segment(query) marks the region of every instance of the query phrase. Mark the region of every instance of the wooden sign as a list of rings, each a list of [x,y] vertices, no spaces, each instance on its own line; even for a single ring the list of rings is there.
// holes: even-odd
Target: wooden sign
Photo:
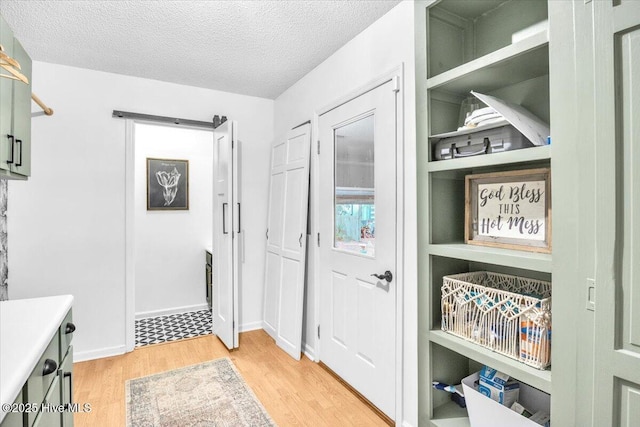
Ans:
[[[538,252],[551,252],[551,221],[550,168],[533,169],[471,175],[465,176],[465,243]]]

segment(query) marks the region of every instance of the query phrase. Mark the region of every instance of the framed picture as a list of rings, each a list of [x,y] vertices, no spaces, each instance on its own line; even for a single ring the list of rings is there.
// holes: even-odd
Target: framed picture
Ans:
[[[188,160],[147,158],[147,210],[189,210],[189,164]]]
[[[470,175],[465,176],[465,243],[479,245],[547,253],[551,253],[551,221],[550,168],[533,169]]]

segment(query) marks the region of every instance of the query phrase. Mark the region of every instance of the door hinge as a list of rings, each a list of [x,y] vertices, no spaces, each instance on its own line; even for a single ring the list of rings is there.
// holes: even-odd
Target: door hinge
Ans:
[[[317,328],[317,336],[319,340],[320,338],[320,325],[318,325]]]
[[[397,92],[396,93],[400,91],[400,85],[399,76],[394,76],[393,79],[393,92]]]
[[[317,140],[317,153],[319,156],[320,152],[320,140]]]
[[[320,247],[320,233],[317,233],[317,246]]]

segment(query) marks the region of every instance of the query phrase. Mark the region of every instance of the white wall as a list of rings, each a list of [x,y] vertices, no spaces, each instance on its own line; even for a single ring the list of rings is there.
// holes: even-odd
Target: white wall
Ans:
[[[273,136],[273,101],[264,99],[34,61],[33,76],[33,91],[56,111],[52,117],[37,115],[32,119],[32,176],[27,182],[9,182],[8,232],[9,236],[9,294],[14,299],[60,294],[74,294],[74,317],[78,329],[73,341],[78,360],[124,352],[125,335],[125,120],[112,118],[113,109],[198,120],[210,121],[214,114],[222,114],[239,123],[239,138],[243,143],[243,174],[241,180],[245,195],[243,208],[246,245],[246,262],[242,265],[244,279],[240,297],[240,327],[260,326],[262,317],[262,279],[264,267],[264,231],[266,227],[269,166],[267,161]],[[33,103],[32,112],[39,112],[38,107]]]
[[[276,135],[285,135],[287,130],[296,125],[312,118],[315,112],[400,65],[404,63],[404,85],[402,92],[404,107],[404,199],[403,203],[405,231],[404,242],[404,338],[404,388],[403,393],[404,407],[402,423],[417,426],[417,298],[416,176],[415,105],[414,6],[412,1],[404,1],[344,46],[276,99],[275,106],[275,123]],[[316,284],[314,280],[315,271],[312,267],[308,273],[308,281],[306,293],[304,344],[309,353],[314,354],[316,345],[315,302]],[[315,209],[317,205],[315,190],[312,185],[312,206],[310,216],[312,236],[318,231]],[[317,154],[312,156],[312,180],[317,180]],[[307,256],[314,257],[318,247],[313,243]],[[317,128],[313,129],[317,136]]]
[[[135,312],[137,318],[206,308],[205,271],[205,248],[212,246],[213,144],[213,135],[211,131],[180,128],[161,125],[135,124],[135,160],[134,164],[135,198]],[[147,211],[147,158],[179,159],[188,161],[188,176],[181,176],[180,180],[188,180],[189,210]]]

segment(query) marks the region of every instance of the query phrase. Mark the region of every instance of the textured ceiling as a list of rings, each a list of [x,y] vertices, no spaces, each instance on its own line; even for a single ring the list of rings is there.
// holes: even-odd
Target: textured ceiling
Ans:
[[[50,0],[46,1],[0,0],[0,12],[34,60],[73,66],[269,98],[275,98],[334,52],[397,4],[399,0],[326,0],[252,1],[247,0],[201,1],[134,1]]]

